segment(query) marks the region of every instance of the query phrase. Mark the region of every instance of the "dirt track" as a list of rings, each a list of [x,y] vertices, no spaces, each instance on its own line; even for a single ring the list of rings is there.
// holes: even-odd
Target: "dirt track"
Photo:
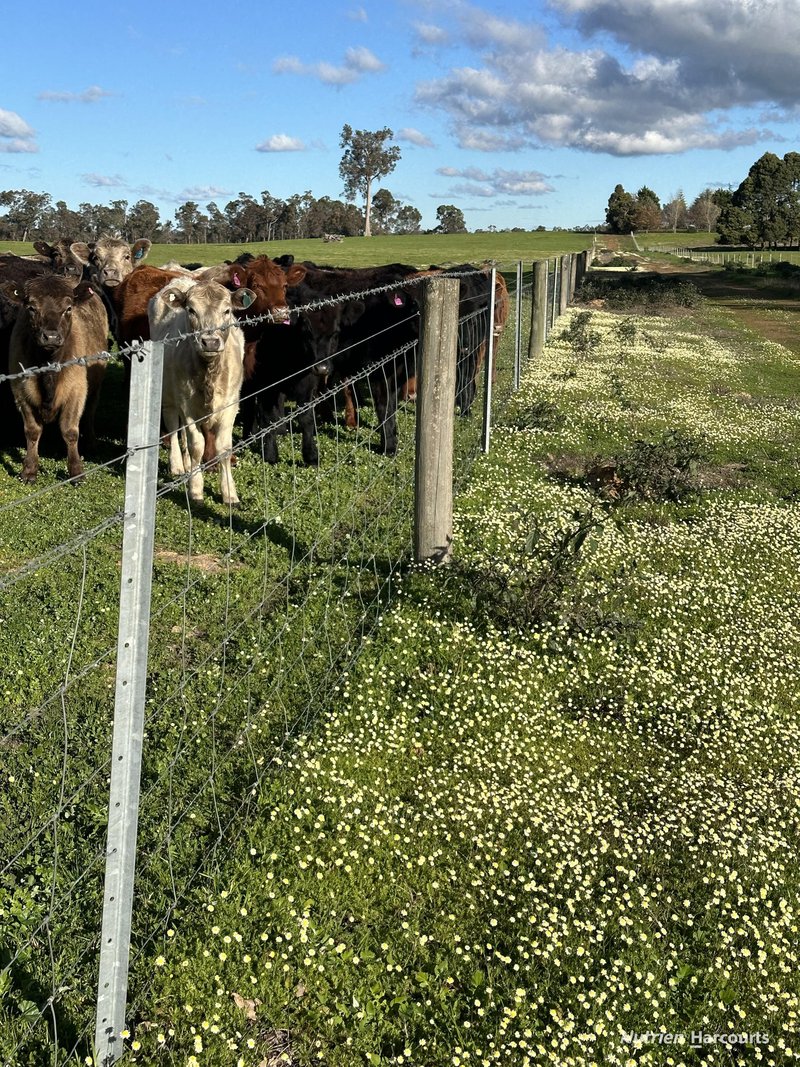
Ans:
[[[725,308],[750,329],[785,346],[800,356],[800,292],[794,283],[752,276],[732,274],[718,267],[695,263],[652,259],[645,255],[621,251],[624,239],[606,235],[602,244],[611,254],[622,254],[640,274],[653,273],[684,277],[699,289],[708,300]]]

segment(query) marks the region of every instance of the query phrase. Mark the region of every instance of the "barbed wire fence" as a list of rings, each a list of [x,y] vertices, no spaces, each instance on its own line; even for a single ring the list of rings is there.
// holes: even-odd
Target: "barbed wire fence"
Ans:
[[[284,747],[325,711],[378,619],[395,598],[398,577],[413,555],[420,507],[433,509],[434,539],[445,544],[452,515],[421,498],[420,433],[435,414],[423,390],[449,359],[455,393],[449,393],[450,438],[434,447],[450,451],[450,494],[464,484],[477,457],[490,448],[492,419],[519,385],[525,361],[536,357],[586,265],[585,253],[576,271],[573,258],[514,265],[500,287],[490,275],[491,303],[457,296],[460,274],[420,283],[424,339],[385,352],[349,378],[233,441],[241,509],[219,503],[216,461],[205,463],[208,486],[202,505],[189,497],[189,474],[158,480],[162,343],[122,352],[133,363],[129,419],[120,401],[103,406],[103,450],[80,481],[58,480],[61,462],[44,460],[43,487],[30,489],[17,479],[17,453],[0,452],[0,611],[5,639],[0,719],[0,1062],[6,1067],[84,1062],[87,1056],[106,1066],[122,1056],[125,1020],[148,1021],[149,975],[174,922],[201,899],[204,882],[247,830],[248,814],[279,786]],[[430,292],[451,284],[442,312],[455,322],[448,351],[430,332]],[[304,425],[310,417],[319,446],[319,466],[299,463]],[[110,389],[122,392],[121,360],[106,353]],[[388,420],[397,418],[397,455],[381,454]],[[386,398],[399,382],[411,385],[395,412]],[[279,449],[278,463],[264,463],[266,437],[271,434]],[[356,400],[356,419],[346,407],[347,389]],[[421,389],[414,403],[413,380],[419,374]],[[505,331],[492,329],[505,314]]]

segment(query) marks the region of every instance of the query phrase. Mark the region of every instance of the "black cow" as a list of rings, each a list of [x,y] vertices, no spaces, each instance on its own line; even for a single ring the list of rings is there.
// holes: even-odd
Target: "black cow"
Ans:
[[[469,416],[477,388],[477,375],[485,356],[490,326],[491,274],[467,263],[445,268],[430,266],[429,271],[459,276],[459,312],[458,345],[455,402],[461,416]]]
[[[322,268],[307,262],[305,281],[291,290],[290,305],[296,309],[290,329],[279,327],[266,329],[259,349],[260,417],[273,421],[281,417],[285,398],[293,399],[301,406],[310,404],[326,380],[329,386],[343,384],[373,363],[382,362],[366,376],[380,424],[382,452],[393,455],[397,448],[396,413],[398,396],[408,377],[414,373],[414,345],[418,336],[418,308],[407,283],[417,272],[415,267],[399,264],[370,268]],[[306,463],[318,463],[315,440],[314,411],[309,409],[297,416],[303,440],[303,456]],[[277,457],[273,432],[264,453],[273,463]],[[392,285],[391,292],[371,292]],[[322,301],[321,306],[309,308],[305,305]],[[393,359],[386,358],[399,350]]]

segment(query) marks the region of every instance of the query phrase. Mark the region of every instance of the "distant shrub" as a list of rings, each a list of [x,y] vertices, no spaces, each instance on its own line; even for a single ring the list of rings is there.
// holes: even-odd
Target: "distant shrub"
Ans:
[[[642,313],[656,313],[667,312],[672,309],[695,309],[704,302],[703,296],[693,284],[685,280],[655,275],[644,275],[634,276],[629,273],[613,277],[608,275],[597,276],[590,273],[584,279],[576,294],[576,299],[585,302],[600,300],[611,310],[628,311],[636,310]]]

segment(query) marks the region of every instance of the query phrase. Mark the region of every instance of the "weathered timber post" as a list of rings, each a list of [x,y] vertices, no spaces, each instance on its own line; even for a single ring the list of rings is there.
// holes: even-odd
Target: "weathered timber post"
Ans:
[[[570,254],[570,272],[569,295],[569,302],[572,303],[574,299],[577,285],[578,271],[578,254]]]
[[[490,446],[494,369],[494,333],[493,329],[495,309],[496,287],[496,267],[491,270],[491,282],[488,326],[486,346],[484,378],[485,378],[482,441],[482,453],[488,454]]]
[[[570,264],[571,258],[570,254],[566,254],[561,257],[561,285],[559,297],[559,315],[563,315],[566,310],[570,297],[569,287],[570,289],[571,268]]]
[[[528,351],[529,358],[539,358],[543,351],[546,338],[548,291],[548,263],[546,259],[533,262],[532,312]]]
[[[559,257],[554,257],[553,287],[551,307],[551,313],[549,325],[550,329],[554,327],[558,314],[557,310],[559,301],[560,271],[560,261]]]
[[[514,391],[519,391],[521,380],[521,358],[522,336],[522,299],[523,277],[523,262],[518,260],[516,278],[516,306],[515,329],[514,368]]]
[[[144,725],[154,541],[164,344],[160,342],[145,342],[143,359],[132,356],[131,397],[126,474],[115,702],[111,766],[105,876],[96,1017],[95,1042],[97,1064],[107,1067],[124,1054],[121,1032],[125,1024]]]
[[[458,328],[459,280],[455,278],[432,278],[422,287],[420,306],[420,346],[417,381],[414,530],[414,556],[417,561],[431,560],[437,563],[444,561],[451,552],[453,512],[453,465],[454,421]]]
[[[587,249],[579,253],[577,260],[576,288],[581,284],[587,272],[589,253]]]

